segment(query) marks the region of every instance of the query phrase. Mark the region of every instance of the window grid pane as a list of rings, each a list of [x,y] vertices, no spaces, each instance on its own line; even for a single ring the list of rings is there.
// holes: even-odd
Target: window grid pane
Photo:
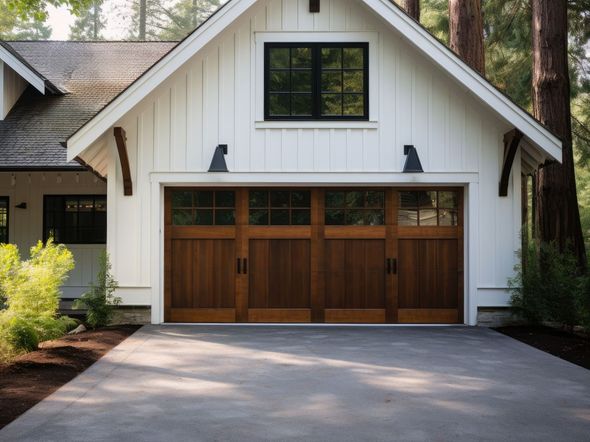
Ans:
[[[0,197],[0,243],[8,243],[9,239],[8,236],[9,202],[8,197]]]
[[[325,198],[325,225],[385,225],[385,195],[384,191],[362,191],[326,191]]]
[[[70,196],[54,195],[44,197],[44,227],[43,238],[46,242],[51,236],[57,243],[74,244],[106,244],[106,197],[102,195],[76,195]]]
[[[223,190],[218,191],[204,190],[178,190],[172,192],[172,224],[178,226],[199,226],[222,225],[235,225],[235,191]]]
[[[308,190],[251,190],[249,193],[249,225],[309,225],[311,222],[311,192]]]
[[[267,119],[368,119],[368,62],[368,44],[364,43],[333,44],[335,43],[291,44],[266,43],[265,115]]]
[[[398,224],[404,226],[456,226],[459,224],[458,213],[458,192],[454,191],[405,191],[399,193]]]

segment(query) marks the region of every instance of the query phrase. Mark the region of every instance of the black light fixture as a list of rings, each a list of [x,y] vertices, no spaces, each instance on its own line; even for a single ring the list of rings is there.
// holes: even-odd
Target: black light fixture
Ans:
[[[225,156],[228,152],[228,146],[225,144],[221,144],[216,147],[210,166],[209,172],[228,172],[227,163],[226,165]]]
[[[27,204],[26,202],[22,202],[20,203],[16,205],[15,204],[15,208],[22,209],[27,209]]]
[[[424,173],[416,148],[412,145],[404,145],[404,155],[406,155],[406,159],[403,170],[404,173]]]

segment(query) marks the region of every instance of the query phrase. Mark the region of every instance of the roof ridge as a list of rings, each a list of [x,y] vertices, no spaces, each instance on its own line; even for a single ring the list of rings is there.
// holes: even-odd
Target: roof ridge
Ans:
[[[179,42],[179,40],[1,40],[8,44],[15,43],[81,43],[94,44],[123,43],[155,43],[159,44],[164,43],[175,44]]]

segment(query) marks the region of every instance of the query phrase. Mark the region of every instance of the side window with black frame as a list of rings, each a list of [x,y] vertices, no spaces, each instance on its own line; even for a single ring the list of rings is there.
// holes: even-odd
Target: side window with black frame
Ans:
[[[4,244],[9,242],[9,228],[8,224],[9,220],[9,197],[0,197],[0,244]]]
[[[72,244],[106,244],[106,195],[73,195],[69,196],[57,195],[45,195],[44,200],[44,227],[43,238],[44,242],[51,236],[57,243]]]
[[[265,120],[368,120],[368,43],[265,43]]]

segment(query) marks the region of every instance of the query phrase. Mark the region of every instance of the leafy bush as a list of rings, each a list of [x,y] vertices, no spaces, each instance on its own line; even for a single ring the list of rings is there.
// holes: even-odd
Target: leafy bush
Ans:
[[[60,295],[60,289],[74,265],[73,255],[64,245],[55,245],[51,239],[44,245],[40,242],[30,249],[30,260],[22,261],[16,246],[0,244],[0,292],[4,298],[5,308],[0,314],[0,350],[4,355],[33,350],[42,341],[62,336],[72,325],[72,319],[57,318]]]
[[[106,326],[111,322],[114,310],[121,302],[121,298],[115,296],[114,293],[118,286],[117,282],[111,274],[111,266],[107,251],[99,256],[99,270],[96,282],[91,283],[90,290],[74,303],[74,308],[87,308],[86,319],[87,324],[93,328]]]
[[[12,244],[1,244],[0,247],[0,310],[6,308],[6,295],[4,289],[4,285],[6,284],[7,280],[13,277],[20,263],[20,258],[18,248]]]
[[[580,274],[575,256],[568,251],[561,253],[554,244],[538,243],[530,241],[528,246],[524,251],[519,253],[521,259],[519,264],[515,267],[515,277],[509,280],[509,286],[512,294],[511,299],[511,304],[514,309],[525,318],[533,323],[550,322],[557,323],[572,328],[583,323],[585,317],[589,314],[587,301],[589,284],[586,276]]]
[[[25,319],[17,317],[12,317],[7,321],[2,329],[2,337],[13,350],[18,351],[31,351],[36,349],[40,341],[36,330],[32,324]]]

